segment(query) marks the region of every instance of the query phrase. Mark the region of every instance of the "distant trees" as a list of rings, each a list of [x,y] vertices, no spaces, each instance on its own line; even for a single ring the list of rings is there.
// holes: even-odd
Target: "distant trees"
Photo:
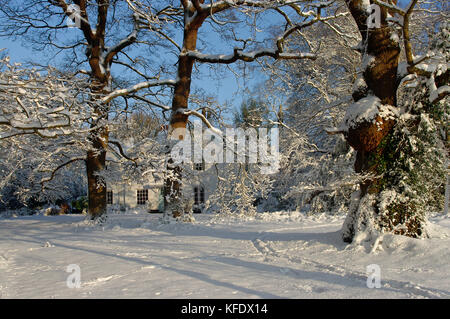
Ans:
[[[111,124],[110,144],[114,146],[109,148],[109,157],[107,161],[108,168],[104,175],[110,183],[115,183],[130,182],[142,179],[142,177],[153,177],[153,180],[163,180],[164,174],[165,148],[166,133],[162,119],[151,113],[147,113],[142,110],[136,110],[127,118]]]
[[[163,118],[169,122],[166,173],[164,192],[166,216],[183,217],[182,169],[170,156],[171,146],[185,138],[191,115],[201,119],[204,125],[221,135],[210,116],[218,117],[217,107],[204,101],[195,104],[191,91],[197,65],[247,66],[255,61],[270,76],[258,97],[244,102],[234,119],[236,125],[247,127],[276,126],[280,129],[283,154],[281,170],[273,184],[273,194],[283,209],[350,201],[337,195],[336,189],[348,191],[357,183],[360,189],[352,198],[348,216],[343,229],[343,239],[348,242],[372,238],[381,232],[389,231],[414,237],[426,236],[425,220],[428,207],[438,209],[442,206],[445,181],[444,163],[448,158],[448,133],[449,55],[448,4],[444,1],[428,1],[412,0],[402,7],[395,0],[297,1],[202,0],[158,1],[136,0],[116,1],[100,0],[94,1],[34,0],[25,5],[16,0],[0,4],[0,30],[3,36],[20,37],[39,47],[69,52],[68,73],[45,67],[44,74],[10,65],[3,59],[0,77],[0,99],[3,103],[0,115],[0,139],[11,141],[25,135],[58,141],[55,145],[43,141],[44,158],[57,154],[58,160],[43,182],[52,180],[56,173],[71,163],[85,161],[89,190],[89,212],[93,218],[103,216],[106,210],[105,167],[107,149],[119,155],[136,167],[139,161],[153,166],[151,157],[161,160],[152,150]],[[130,134],[114,127],[113,122],[122,123],[134,109],[146,105],[162,111],[162,116],[143,113],[132,116],[133,130],[146,129]],[[230,199],[228,206],[244,206],[257,199],[249,183],[242,183],[242,203]],[[133,58],[131,46],[146,45],[150,56]],[[224,196],[238,188],[223,184],[219,191]],[[122,146],[120,138],[140,140],[139,144]],[[123,78],[112,73],[113,65],[128,75]],[[355,155],[354,175],[349,173],[348,163]],[[237,182],[245,176],[230,172],[229,177]],[[75,30],[69,31],[66,18],[73,20]],[[261,178],[258,191],[271,183]],[[217,47],[212,34],[222,41]],[[170,72],[175,79],[163,80]],[[335,193],[330,198],[322,195],[327,192]],[[162,50],[153,56],[154,48]],[[217,52],[228,47],[230,52]]]
[[[288,38],[302,30],[313,25],[317,22],[332,19],[335,15],[325,16],[321,15],[332,2],[310,1],[248,1],[244,0],[226,1],[213,1],[209,2],[201,0],[180,0],[181,8],[175,5],[164,9],[166,15],[172,18],[179,14],[180,18],[174,25],[175,30],[182,31],[182,44],[176,44],[174,40],[169,41],[178,49],[177,76],[171,107],[170,130],[169,136],[175,141],[182,140],[184,136],[187,123],[190,115],[198,116],[210,128],[211,124],[198,110],[189,110],[189,101],[193,69],[195,63],[221,64],[227,65],[239,62],[252,62],[265,57],[277,60],[291,59],[296,60],[307,59],[314,60],[317,56],[309,50],[288,52]],[[240,46],[234,48],[231,53],[221,54],[205,54],[197,50],[198,41],[209,42],[202,38],[199,32],[205,21],[209,23],[217,30],[227,34],[230,42]],[[166,213],[175,217],[181,216],[184,212],[178,210],[182,184],[181,179],[181,168],[169,158],[165,192]],[[280,31],[270,48],[260,44],[256,38],[241,39],[236,35],[242,32],[239,28],[247,30],[251,34],[255,34],[258,29],[264,29],[264,24],[259,17],[264,16],[267,24],[269,17],[274,16],[281,21],[278,25]],[[135,4],[134,9],[141,17],[152,7],[149,1],[131,1]],[[262,43],[270,42],[267,39],[263,39]]]
[[[242,103],[239,110],[234,113],[234,124],[239,127],[242,127],[249,128],[247,127],[258,128],[264,125],[264,121],[268,114],[268,111],[263,103],[252,98],[250,98]]]
[[[86,194],[86,186],[85,165],[82,158],[75,160],[73,156],[78,156],[82,152],[68,152],[68,147],[62,152],[56,152],[57,146],[52,144],[57,144],[62,151],[64,143],[69,144],[69,139],[62,137],[43,141],[42,138],[31,135],[20,136],[0,140],[0,147],[2,151],[0,158],[0,211],[6,209],[19,209],[26,206],[29,211],[49,203],[68,202],[73,199]],[[55,168],[73,159],[70,165],[64,165],[54,175]]]
[[[217,165],[212,170],[213,174],[217,176],[217,187],[208,200],[209,208],[221,214],[228,214],[236,216],[255,216],[258,206],[266,200],[267,196],[271,189],[273,180],[270,175],[264,172],[264,165],[268,164],[263,162],[257,148],[253,149],[248,143],[257,143],[257,141],[252,140],[250,136],[254,133],[254,137],[258,137],[258,129],[263,128],[270,129],[269,121],[270,113],[263,101],[259,101],[256,94],[250,94],[256,98],[250,97],[242,102],[239,109],[234,112],[233,124],[228,125],[238,132],[246,133],[245,138],[246,153],[242,155],[242,150],[235,151],[236,147],[234,137],[224,135],[224,153],[230,150],[237,153],[243,158],[235,163],[226,163],[223,165]],[[249,158],[253,157],[252,150],[256,151],[256,163]]]
[[[8,207],[27,206],[50,200],[67,199],[72,196],[82,195],[83,179],[81,175],[74,170],[70,171],[63,169],[70,164],[78,165],[86,159],[82,156],[83,145],[82,141],[88,130],[84,125],[86,119],[91,116],[91,110],[88,103],[84,103],[84,97],[88,87],[88,83],[72,74],[60,72],[51,68],[41,70],[26,68],[18,64],[12,64],[6,55],[0,58],[0,141],[1,152],[0,173],[1,178],[0,187],[0,200]],[[64,180],[75,181],[72,186]],[[62,174],[55,176],[57,172]]]
[[[340,15],[339,17],[302,32],[302,36],[292,39],[291,46],[300,48],[307,46],[316,52],[317,58],[312,64],[304,61],[286,61],[275,69],[265,87],[267,97],[263,100],[269,101],[269,94],[277,97],[276,103],[266,106],[271,112],[273,124],[277,123],[280,130],[280,148],[281,154],[280,171],[275,177],[271,197],[274,197],[272,209],[299,210],[314,212],[343,212],[348,208],[349,198],[358,179],[352,168],[353,152],[341,136],[326,134],[330,127],[338,126],[343,120],[346,110],[351,103],[352,85],[355,81],[359,63],[359,54],[353,48],[359,42],[358,33],[350,15]],[[339,13],[347,13],[346,7],[338,7]]]

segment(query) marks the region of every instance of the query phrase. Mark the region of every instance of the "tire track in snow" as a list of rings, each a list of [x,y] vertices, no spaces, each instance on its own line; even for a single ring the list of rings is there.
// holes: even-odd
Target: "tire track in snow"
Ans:
[[[108,281],[118,279],[123,277],[127,275],[110,275],[112,276],[100,277],[96,278],[92,280],[86,282],[82,282],[81,286],[84,288],[95,286],[108,282]]]
[[[0,254],[0,269],[7,269],[9,264],[9,260],[8,259],[4,254]]]
[[[134,275],[141,272],[147,272],[151,269],[152,270],[158,269],[158,267],[153,265],[148,265],[146,266],[141,266],[135,270],[119,274],[114,274],[109,276],[99,277],[96,278],[92,280],[81,282],[81,288],[97,288],[97,287],[115,280],[133,275]]]
[[[1,275],[0,273],[0,299],[5,298],[7,297],[6,290],[6,286],[3,285],[5,280],[3,277],[4,275],[4,271],[8,269],[8,259],[2,254],[0,254],[0,269],[2,273]]]
[[[350,279],[359,283],[366,283],[367,279],[367,274],[342,267],[341,266],[324,264],[308,258],[297,258],[293,257],[273,248],[270,240],[265,239],[271,233],[282,230],[292,230],[292,228],[287,228],[285,229],[276,229],[274,230],[261,232],[259,237],[255,238],[251,242],[255,249],[263,256],[268,259],[273,257],[285,259],[292,263],[299,264],[305,266],[309,266],[315,269],[315,271],[324,272],[347,279]],[[438,289],[428,288],[412,282],[406,282],[389,279],[384,280],[383,288],[390,288],[405,294],[409,297],[417,297],[434,299],[439,298],[450,298],[450,292],[444,291]],[[298,273],[295,274],[300,276]]]

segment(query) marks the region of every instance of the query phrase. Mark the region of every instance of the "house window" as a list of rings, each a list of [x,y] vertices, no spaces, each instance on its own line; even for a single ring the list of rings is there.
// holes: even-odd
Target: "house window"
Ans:
[[[194,163],[194,169],[198,171],[203,171],[205,167],[204,162],[200,163]]]
[[[148,199],[148,190],[146,189],[142,190],[137,190],[137,204],[140,205],[145,205],[147,203]]]
[[[107,191],[107,203],[108,205],[112,205],[113,203],[113,191]]]
[[[204,204],[205,202],[205,192],[204,187],[200,186],[201,187],[194,187],[194,205]]]

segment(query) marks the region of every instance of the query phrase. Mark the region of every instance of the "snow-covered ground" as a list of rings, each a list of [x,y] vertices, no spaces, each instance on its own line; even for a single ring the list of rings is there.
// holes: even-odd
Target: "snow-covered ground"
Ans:
[[[433,217],[434,237],[426,241],[387,235],[374,253],[369,246],[349,246],[341,241],[339,231],[343,222],[343,216],[308,216],[298,213],[265,213],[252,220],[240,220],[220,219],[211,215],[196,215],[196,223],[174,224],[160,224],[159,216],[133,212],[111,215],[104,226],[93,226],[84,221],[85,216],[34,216],[0,219],[0,297],[5,298],[304,298],[450,298],[450,217]],[[366,267],[372,264],[379,264],[381,272],[381,288],[368,289]],[[68,288],[66,281],[71,274],[65,271],[70,264],[79,265],[81,273],[81,288]]]

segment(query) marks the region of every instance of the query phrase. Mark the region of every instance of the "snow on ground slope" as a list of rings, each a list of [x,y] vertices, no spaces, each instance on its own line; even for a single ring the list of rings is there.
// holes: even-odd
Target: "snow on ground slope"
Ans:
[[[396,236],[385,236],[378,249],[371,253],[369,247],[347,245],[341,241],[339,232],[344,217],[317,216],[309,217],[299,213],[266,213],[248,221],[223,219],[208,215],[196,215],[196,224],[160,224],[158,215],[131,213],[110,215],[105,226],[92,226],[83,221],[84,216],[35,216],[0,219],[0,297],[5,298],[388,298],[450,298],[450,249],[450,219],[445,217],[433,218],[433,229],[438,236],[428,240],[419,240]],[[372,264],[380,265],[381,272],[381,288],[368,289],[366,267]],[[81,288],[68,288],[66,282],[68,276],[67,265],[78,264],[81,271]]]

